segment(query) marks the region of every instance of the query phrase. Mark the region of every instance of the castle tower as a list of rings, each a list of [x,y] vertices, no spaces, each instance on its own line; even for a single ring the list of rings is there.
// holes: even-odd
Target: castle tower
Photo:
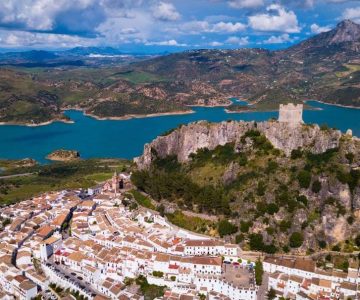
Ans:
[[[286,105],[280,103],[279,113],[279,117],[278,121],[283,123],[287,123],[293,126],[296,126],[304,123],[302,118],[303,112],[303,104],[298,104],[296,105],[292,103],[290,103]]]
[[[118,192],[119,188],[119,180],[117,172],[115,171],[113,176],[112,179],[112,190],[116,193]]]

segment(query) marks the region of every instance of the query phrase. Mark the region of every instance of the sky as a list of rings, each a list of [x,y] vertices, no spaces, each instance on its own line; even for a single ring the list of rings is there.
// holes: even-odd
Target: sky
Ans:
[[[178,51],[201,48],[231,48],[254,47],[275,49],[287,47],[311,36],[334,28],[341,20],[348,19],[360,23],[360,0],[161,0],[0,0],[0,48],[11,49],[58,49],[82,46],[109,46],[131,51]]]

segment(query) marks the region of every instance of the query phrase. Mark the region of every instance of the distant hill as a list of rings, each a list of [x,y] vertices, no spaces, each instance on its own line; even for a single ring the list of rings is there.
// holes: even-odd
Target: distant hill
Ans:
[[[127,115],[171,112],[188,110],[188,105],[230,105],[229,97],[237,97],[255,104],[245,109],[260,110],[276,109],[281,102],[299,102],[310,99],[316,99],[330,103],[360,107],[360,25],[346,19],[337,25],[333,30],[319,34],[285,50],[273,51],[261,49],[211,50],[203,49],[152,57],[132,55],[123,55],[119,49],[108,47],[80,47],[69,50],[53,52],[43,51],[33,51],[18,53],[0,53],[0,64],[25,68],[36,67],[34,71],[14,68],[7,70],[0,68],[0,76],[3,80],[0,89],[0,121],[26,122],[30,120],[53,119],[55,115],[61,118],[61,109],[74,107],[83,109],[88,113],[102,118],[119,117]],[[43,100],[37,102],[39,90],[57,96],[56,106],[51,102],[50,108],[52,113],[31,118],[42,112]],[[238,106],[229,106],[228,110],[237,110],[245,108]],[[27,82],[24,89],[22,82]],[[50,109],[45,105],[46,110]]]

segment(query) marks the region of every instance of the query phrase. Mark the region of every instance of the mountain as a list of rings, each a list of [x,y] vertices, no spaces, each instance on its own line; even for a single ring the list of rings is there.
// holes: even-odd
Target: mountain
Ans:
[[[181,211],[191,211],[192,217],[194,212],[201,218],[205,215],[215,216],[221,220],[229,220],[233,225],[227,239],[240,244],[243,250],[255,250],[270,253],[280,252],[309,253],[323,249],[353,249],[360,226],[360,141],[348,135],[342,135],[339,131],[314,125],[296,125],[276,121],[258,122],[231,121],[218,123],[201,121],[182,126],[168,134],[159,137],[145,146],[143,155],[135,160],[139,169],[133,172],[132,181],[140,190],[145,192],[155,200],[160,211],[165,212],[170,220],[178,221],[181,226],[191,226],[191,221],[185,218],[191,214],[181,215]],[[191,228],[202,233],[213,234],[213,228],[211,224]],[[294,234],[301,236],[301,241],[295,245],[291,241]]]
[[[11,71],[17,75],[6,82],[0,92],[0,121],[11,121],[7,108],[10,102],[17,120],[27,121],[33,112],[38,112],[32,105],[37,105],[35,100],[29,108],[29,112],[18,114],[19,107],[16,99],[26,99],[26,93],[30,92],[30,99],[36,99],[38,92],[43,90],[58,97],[56,110],[47,117],[51,118],[63,109],[73,107],[83,109],[88,113],[102,118],[121,117],[127,115],[160,113],[189,110],[188,105],[229,105],[228,110],[262,110],[277,109],[279,103],[300,102],[310,99],[315,99],[330,103],[360,107],[360,25],[347,20],[338,24],[333,30],[319,34],[284,50],[272,51],[261,49],[211,50],[205,49],[188,51],[153,57],[133,56],[121,55],[119,50],[109,47],[81,47],[53,54],[41,53],[31,53],[35,59],[43,55],[49,59],[33,62],[24,58],[10,65],[26,67],[42,67],[32,73],[28,71],[0,69],[6,79]],[[248,101],[254,105],[246,107],[231,105],[228,97],[237,97]],[[33,92],[23,89],[19,83],[21,80],[30,81]],[[9,60],[3,60],[1,64],[9,64]],[[28,54],[22,54],[26,57],[32,57]],[[51,55],[59,56],[52,59]],[[94,58],[89,55],[96,54]],[[48,118],[44,116],[39,119]]]

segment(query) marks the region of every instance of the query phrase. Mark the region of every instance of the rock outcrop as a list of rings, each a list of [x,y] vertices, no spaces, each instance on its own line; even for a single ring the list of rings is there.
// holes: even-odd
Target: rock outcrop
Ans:
[[[204,121],[199,121],[180,128],[165,136],[160,136],[150,143],[145,145],[143,155],[134,159],[140,169],[147,169],[157,157],[162,158],[172,155],[176,155],[180,163],[188,161],[190,154],[195,153],[202,148],[214,149],[216,146],[231,143],[239,144],[242,136],[249,130],[257,130],[264,134],[274,147],[281,150],[288,156],[291,154],[292,150],[299,148],[305,149],[315,153],[322,153],[330,149],[338,147],[341,136],[341,132],[337,130],[321,130],[318,125],[300,125],[295,127],[288,124],[274,121],[258,122],[229,121],[218,123],[211,123]]]

